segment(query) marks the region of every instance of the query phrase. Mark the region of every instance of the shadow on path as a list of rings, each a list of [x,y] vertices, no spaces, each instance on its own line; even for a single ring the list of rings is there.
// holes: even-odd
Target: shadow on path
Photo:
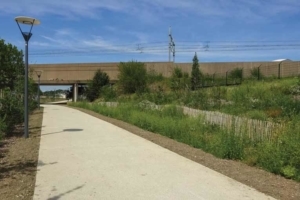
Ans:
[[[10,164],[6,162],[1,163],[0,168],[0,180],[6,177],[9,177],[11,173],[16,172],[16,173],[25,174],[29,174],[37,170],[37,165],[36,161],[32,160],[27,160],[29,161],[18,161],[12,164]],[[38,165],[42,166],[49,165],[57,164],[57,162],[51,163],[44,163],[41,161],[39,161]]]
[[[72,128],[74,129],[65,129],[61,131],[49,133],[41,134],[41,136],[44,136],[48,135],[61,133],[66,132],[79,132],[84,130],[82,129],[78,129]]]
[[[80,189],[84,187],[84,185],[83,185],[76,187],[73,189],[67,191],[63,193],[57,195],[47,199],[50,200],[57,200],[66,195]]]

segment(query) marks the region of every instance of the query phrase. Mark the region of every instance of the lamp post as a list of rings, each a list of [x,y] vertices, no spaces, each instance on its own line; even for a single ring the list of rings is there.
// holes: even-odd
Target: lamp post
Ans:
[[[19,16],[20,17],[16,17],[15,20],[18,26],[25,41],[25,76],[24,95],[24,137],[27,138],[29,137],[28,130],[28,43],[32,35],[32,33],[31,33],[33,25],[39,25],[40,23],[40,21],[31,17]],[[30,30],[29,32],[25,32],[21,30],[20,24],[31,25]]]
[[[40,109],[40,79],[42,72],[43,71],[35,71],[38,77],[38,93],[37,91],[38,95],[38,109]]]

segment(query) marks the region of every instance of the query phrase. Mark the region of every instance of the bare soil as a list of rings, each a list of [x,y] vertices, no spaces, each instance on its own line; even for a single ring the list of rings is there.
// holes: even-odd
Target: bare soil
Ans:
[[[23,126],[19,126],[12,135],[14,136],[4,138],[0,143],[0,200],[10,200],[23,199],[28,200],[33,198],[37,165],[40,140],[40,136],[43,116],[43,107],[39,110],[35,110],[30,116],[29,121],[29,138],[26,139],[22,137],[24,128]]]

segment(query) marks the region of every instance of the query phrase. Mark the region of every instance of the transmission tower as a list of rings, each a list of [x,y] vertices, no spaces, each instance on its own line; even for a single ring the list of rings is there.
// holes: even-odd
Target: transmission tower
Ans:
[[[169,27],[169,62],[171,62],[171,53],[173,53],[173,62],[175,62],[175,44],[173,40],[171,29],[171,27]]]

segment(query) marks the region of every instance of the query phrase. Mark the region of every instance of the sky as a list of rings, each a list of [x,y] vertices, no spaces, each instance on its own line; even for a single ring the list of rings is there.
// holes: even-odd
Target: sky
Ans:
[[[29,64],[56,63],[71,63],[137,61],[169,61],[169,27],[171,27],[173,40],[175,45],[175,62],[191,62],[196,51],[200,62],[268,61],[286,58],[293,60],[299,60],[300,40],[300,0],[209,0],[87,0],[38,0],[10,0],[0,2],[0,38],[16,46],[20,49],[24,50],[24,41],[14,20],[16,16],[27,16],[39,19],[41,24],[32,28],[33,35],[29,43]],[[21,28],[27,31],[30,27],[25,25]]]

